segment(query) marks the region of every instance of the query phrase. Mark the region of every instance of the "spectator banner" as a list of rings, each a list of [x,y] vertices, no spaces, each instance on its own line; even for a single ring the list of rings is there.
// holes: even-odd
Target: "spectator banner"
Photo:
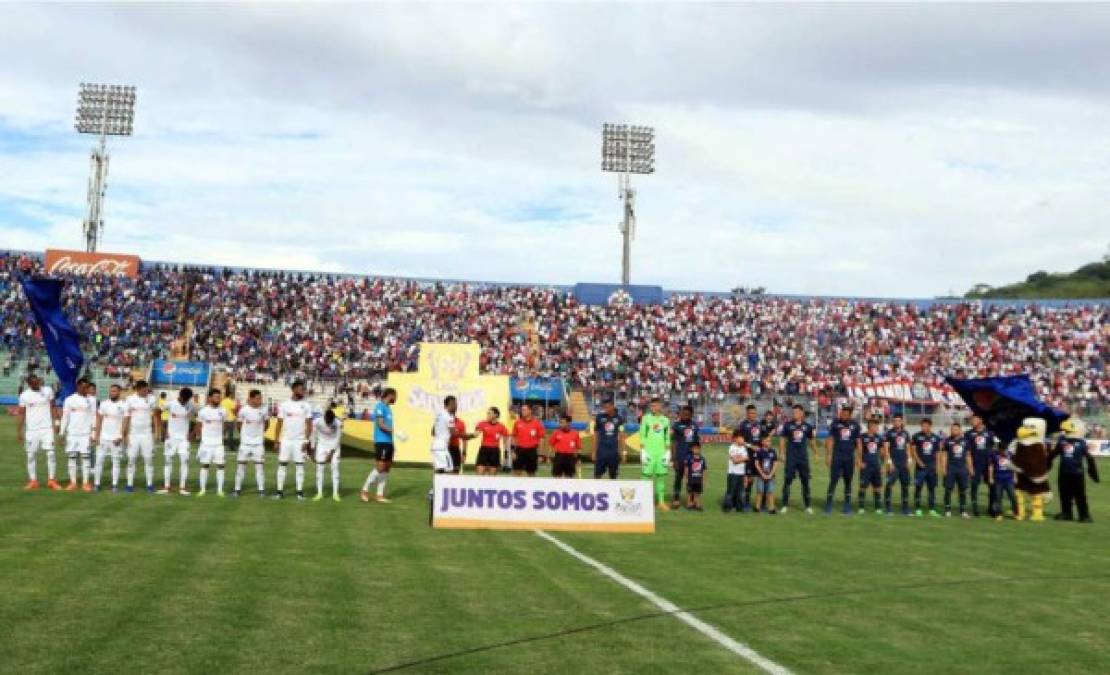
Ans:
[[[207,389],[211,374],[210,363],[204,362],[180,361],[155,359],[152,364],[149,382],[153,388],[168,387],[189,387]],[[197,392],[203,400],[206,392]]]
[[[541,400],[547,402],[560,402],[563,397],[563,382],[561,378],[515,377],[510,379],[511,389],[511,396],[514,401],[523,400]]]
[[[650,481],[636,480],[609,481],[465,476],[437,474],[434,481],[432,524],[435,528],[462,529],[525,529],[651,533],[655,531],[653,486]]]
[[[1092,456],[1099,457],[1110,457],[1110,440],[1088,440],[1088,447]]]
[[[96,252],[92,253],[81,251],[46,249],[44,267],[49,275],[69,274],[83,276],[89,276],[95,274],[105,274],[111,276],[125,276],[133,278],[139,276],[140,258],[133,255]]]
[[[390,372],[387,385],[397,390],[397,401],[393,408],[395,435],[395,461],[427,463],[431,461],[431,430],[435,416],[442,407],[444,398],[453,394],[458,400],[457,417],[465,423],[468,432],[472,432],[479,421],[484,420],[489,407],[495,406],[500,409],[503,422],[509,427],[509,377],[502,375],[481,375],[479,371],[480,346],[476,343],[433,343],[421,342],[417,372]],[[469,441],[466,463],[473,463],[477,455],[477,441]]]

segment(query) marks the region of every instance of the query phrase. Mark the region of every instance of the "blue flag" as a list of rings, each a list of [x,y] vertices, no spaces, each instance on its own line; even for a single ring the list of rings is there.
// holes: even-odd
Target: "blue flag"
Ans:
[[[58,279],[22,277],[21,283],[43,337],[43,341],[53,368],[61,383],[61,398],[65,397],[76,391],[76,381],[84,363],[84,359],[80,348],[78,335],[62,311],[61,294],[65,282]]]
[[[981,416],[985,424],[1005,445],[1015,437],[1024,417],[1040,417],[1047,421],[1047,435],[1059,431],[1060,425],[1069,415],[1040,401],[1036,395],[1034,387],[1028,375],[969,379],[946,378],[947,382],[953,387],[973,412]]]

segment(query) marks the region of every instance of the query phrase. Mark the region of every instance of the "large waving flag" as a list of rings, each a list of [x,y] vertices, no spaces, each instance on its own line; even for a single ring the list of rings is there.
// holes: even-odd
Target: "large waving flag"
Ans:
[[[61,383],[61,396],[64,398],[75,391],[77,378],[84,363],[84,359],[79,344],[79,337],[62,310],[61,296],[64,284],[62,280],[57,279],[22,277],[21,283],[43,338],[44,344],[54,370]]]
[[[953,387],[973,412],[981,416],[989,429],[995,433],[1004,444],[1008,444],[1014,437],[1024,418],[1039,417],[1046,420],[1048,435],[1059,431],[1060,425],[1070,415],[1044,403],[1037,398],[1034,387],[1028,375],[970,379],[946,378],[947,382]]]

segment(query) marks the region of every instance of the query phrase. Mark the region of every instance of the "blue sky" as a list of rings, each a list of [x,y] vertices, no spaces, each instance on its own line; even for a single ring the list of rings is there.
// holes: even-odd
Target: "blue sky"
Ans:
[[[1110,40],[1110,6],[968,5],[258,5],[43,5],[0,5],[0,245],[20,248],[79,247],[91,140],[71,130],[76,85],[83,80],[135,84],[139,89],[134,138],[113,139],[104,248],[159,259],[419,276],[561,283],[616,280],[620,257],[616,178],[599,171],[599,134],[603,122],[622,121],[656,126],[658,174],[637,179],[639,220],[633,258],[633,281],[677,288],[724,290],[740,283],[786,293],[929,296],[1018,280],[1035,269],[1066,270],[1102,256],[1110,242]],[[100,36],[103,50],[72,47],[89,35]]]

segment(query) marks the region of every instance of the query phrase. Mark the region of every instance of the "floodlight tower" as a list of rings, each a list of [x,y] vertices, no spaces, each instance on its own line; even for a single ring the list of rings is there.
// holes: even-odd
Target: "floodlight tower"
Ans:
[[[108,135],[127,136],[132,135],[135,95],[135,86],[110,85],[81,83],[74,127],[79,133],[99,135],[99,141],[91,152],[91,172],[88,189],[88,213],[83,226],[87,252],[94,252],[102,235],[104,225],[102,215],[108,169],[109,157],[106,148],[106,139]]]
[[[652,127],[608,123],[603,125],[602,170],[606,172],[615,172],[619,174],[619,196],[623,204],[623,218],[619,226],[622,237],[622,284],[627,286],[630,282],[631,241],[634,237],[635,227],[635,217],[634,204],[636,192],[631,183],[631,174],[654,174],[654,158],[655,152],[654,131]]]

